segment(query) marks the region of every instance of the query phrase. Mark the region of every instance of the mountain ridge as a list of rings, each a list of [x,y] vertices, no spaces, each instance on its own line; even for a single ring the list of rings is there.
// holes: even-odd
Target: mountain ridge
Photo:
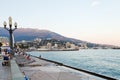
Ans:
[[[40,38],[44,39],[48,38],[60,40],[66,41],[77,42],[82,42],[82,41],[77,39],[71,38],[66,37],[59,34],[51,31],[49,30],[44,30],[29,28],[19,28],[17,29],[13,32],[15,40],[15,41],[28,40],[32,40],[36,38]],[[0,36],[4,36],[9,37],[9,35],[8,31],[1,27],[0,28]]]
[[[106,46],[112,46],[110,45],[105,45],[93,43],[89,42],[76,39],[63,36],[57,33],[53,32],[49,30],[44,30],[29,28],[19,28],[17,29],[13,32],[15,41],[20,41],[24,40],[29,41],[36,39],[34,38],[48,39],[48,38],[53,39],[60,40],[64,41],[71,42],[78,45],[81,43],[87,43],[88,48],[89,47],[93,47]],[[2,27],[0,27],[0,36],[10,37],[9,36],[9,32]]]

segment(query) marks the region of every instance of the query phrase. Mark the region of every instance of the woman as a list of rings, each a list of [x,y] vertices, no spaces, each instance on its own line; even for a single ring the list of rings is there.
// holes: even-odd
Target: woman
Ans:
[[[3,60],[2,65],[4,66],[5,64],[5,66],[9,65],[9,56],[6,51],[5,54],[3,56]]]

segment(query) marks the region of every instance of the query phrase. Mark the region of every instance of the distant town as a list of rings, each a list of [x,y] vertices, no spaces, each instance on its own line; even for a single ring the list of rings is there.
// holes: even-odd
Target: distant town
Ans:
[[[88,44],[86,43],[75,44],[75,43],[63,41],[61,40],[52,39],[50,38],[42,40],[41,38],[36,38],[30,41],[26,41],[24,40],[15,42],[14,44],[14,48],[15,47],[23,49],[30,51],[73,51],[81,49],[120,49],[119,47],[110,47],[104,46],[100,47],[102,46],[92,47],[88,47]],[[9,41],[8,37],[0,37],[0,46],[9,46]]]

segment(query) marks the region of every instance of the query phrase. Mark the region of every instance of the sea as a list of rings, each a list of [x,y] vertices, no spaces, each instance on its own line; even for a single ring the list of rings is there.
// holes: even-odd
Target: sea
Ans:
[[[116,49],[82,49],[78,51],[37,51],[27,52],[27,53],[32,55],[35,56],[39,57],[40,55],[43,58],[56,61],[76,68],[82,69],[93,72],[104,75],[106,76],[115,78],[120,80],[120,50]]]

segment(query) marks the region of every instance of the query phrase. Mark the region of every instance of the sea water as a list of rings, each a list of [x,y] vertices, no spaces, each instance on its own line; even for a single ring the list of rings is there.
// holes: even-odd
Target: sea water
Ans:
[[[46,51],[42,52],[44,51],[39,51],[29,52],[27,53],[38,57],[41,56],[43,58],[50,59],[48,60],[53,60],[67,65],[72,66],[77,68],[86,70],[100,74],[104,75],[118,79],[120,79],[120,50],[110,49],[82,49],[84,50],[74,51]]]

